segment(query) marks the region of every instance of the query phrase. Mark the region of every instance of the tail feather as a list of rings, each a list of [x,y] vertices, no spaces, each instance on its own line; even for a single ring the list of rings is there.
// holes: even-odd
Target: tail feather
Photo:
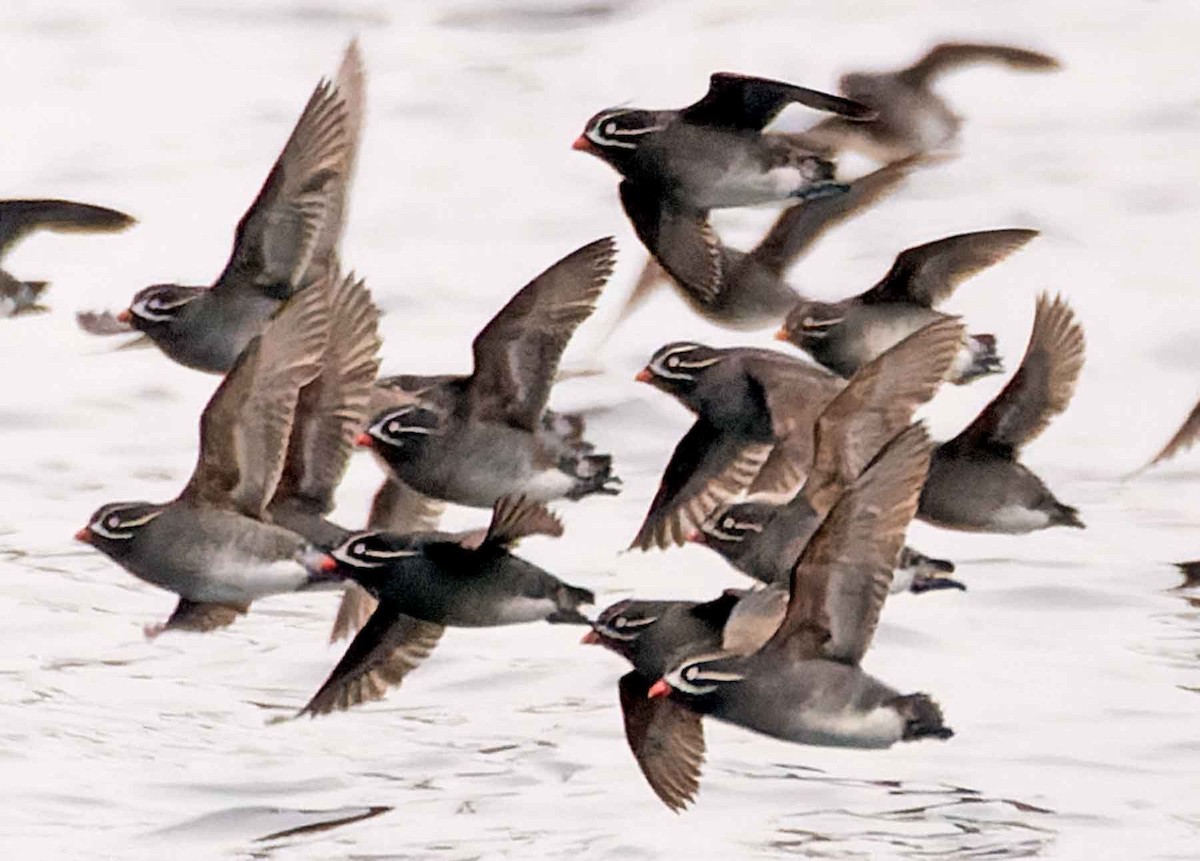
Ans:
[[[905,725],[902,740],[911,741],[929,737],[941,739],[950,739],[954,734],[953,730],[944,724],[941,709],[933,699],[924,693],[898,696],[889,703],[905,720]]]
[[[966,358],[959,357],[952,369],[952,382],[958,385],[962,385],[984,376],[1003,372],[1003,364],[997,349],[995,336],[990,334],[971,334],[967,336]]]
[[[1085,523],[1080,519],[1078,509],[1058,502],[1056,501],[1051,512],[1051,524],[1059,526],[1064,526],[1082,529],[1086,528]]]
[[[591,624],[591,620],[577,609],[582,605],[593,605],[595,601],[594,593],[586,589],[562,583],[555,594],[557,609],[547,617],[547,622],[562,624]]]

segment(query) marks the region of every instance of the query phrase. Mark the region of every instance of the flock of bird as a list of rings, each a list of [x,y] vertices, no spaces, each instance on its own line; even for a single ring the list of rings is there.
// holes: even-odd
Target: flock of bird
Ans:
[[[964,280],[1031,242],[1036,230],[998,229],[942,238],[901,252],[876,285],[839,303],[808,301],[784,280],[786,269],[826,230],[879,201],[954,141],[960,120],[930,87],[942,72],[980,61],[1040,72],[1059,65],[1046,54],[998,45],[942,44],[897,73],[846,75],[839,96],[740,74],[714,73],[704,98],[680,110],[607,109],[590,118],[574,145],[620,173],[620,202],[651,257],[625,309],[630,314],[662,282],[675,288],[690,307],[718,325],[744,329],[780,326],[777,336],[808,354],[674,342],[661,347],[635,377],[681,402],[696,418],[675,448],[631,547],[646,551],[696,541],[757,582],[705,602],[623,600],[590,619],[582,610],[594,596],[514,554],[519,539],[565,531],[547,502],[621,492],[612,459],[586,439],[584,418],[547,408],[560,358],[576,328],[592,313],[614,267],[615,242],[601,238],[568,254],[521,288],[474,338],[471,374],[380,377],[379,313],[363,280],[343,270],[338,250],[364,117],[365,77],[358,46],[351,43],[335,79],[319,83],[237,232],[229,262],[212,287],[161,284],[141,289],[123,312],[80,313],[79,325],[96,334],[137,333],[178,364],[225,376],[200,416],[200,450],[192,477],[173,501],[103,504],[76,535],[135,576],[179,596],[171,617],[145,631],[209,631],[230,624],[262,596],[319,589],[343,591],[332,638],[353,637],[347,651],[299,714],[320,715],[380,698],[430,655],[446,628],[546,621],[589,626],[582,641],[605,646],[633,664],[618,683],[627,741],[654,792],[675,811],[695,799],[704,754],[703,715],[800,744],[874,747],[953,734],[931,696],[901,693],[860,669],[889,592],[962,588],[949,561],[929,558],[904,543],[912,517],[955,530],[1012,533],[1084,524],[1018,456],[1069,403],[1084,361],[1084,334],[1064,298],[1040,297],[1023,360],[1000,394],[954,439],[935,444],[913,413],[946,381],[961,385],[1004,370],[992,335],[975,333],[936,307]],[[0,253],[31,229],[118,231],[134,221],[115,210],[65,201],[0,202]],[[363,531],[327,519],[354,445],[370,449],[386,473]],[[757,247],[745,253],[725,245],[709,222],[710,210],[785,201],[789,204]],[[11,313],[36,309],[44,285],[0,273],[0,296]],[[468,533],[436,530],[445,503],[491,509],[490,523]],[[781,109],[795,102],[830,115],[804,133],[768,131]],[[848,184],[836,178],[835,156],[857,149],[883,165]],[[1169,458],[1200,438],[1200,404],[1157,459]]]

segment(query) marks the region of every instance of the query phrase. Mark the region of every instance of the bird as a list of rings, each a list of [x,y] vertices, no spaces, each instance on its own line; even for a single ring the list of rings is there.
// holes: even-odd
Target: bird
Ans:
[[[873,109],[877,115],[869,122],[848,122],[836,117],[825,120],[804,132],[813,142],[839,152],[852,150],[885,162],[944,149],[953,144],[963,121],[934,90],[933,86],[943,73],[966,66],[986,63],[1003,65],[1013,69],[1044,72],[1061,69],[1059,60],[1046,54],[1022,48],[996,44],[942,43],[935,46],[911,66],[892,72],[853,72],[841,77],[838,88],[842,94]]]
[[[546,406],[560,357],[576,327],[590,315],[613,266],[616,243],[609,237],[585,245],[554,264],[519,291],[478,334],[473,343],[474,370],[470,376],[448,377],[421,392],[412,402],[375,415],[357,443],[370,449],[388,475],[427,496],[472,507],[492,507],[501,497],[521,495],[540,501],[619,492],[609,455],[594,454],[591,446],[556,428],[546,429]]]
[[[447,626],[488,627],[540,621],[569,624],[589,624],[579,607],[595,602],[593,592],[567,584],[509,551],[517,540],[532,535],[562,535],[562,522],[540,503],[521,497],[506,497],[497,502],[486,534],[476,547],[465,546],[454,536],[436,532],[403,535],[374,531],[354,533],[324,558],[310,563],[314,574],[332,570],[358,583],[374,596],[379,604],[321,688],[298,713],[315,716],[381,698],[389,685],[396,685],[432,651]]]
[[[812,461],[812,426],[824,407],[844,388],[844,382],[823,369],[778,352],[756,348],[715,348],[694,342],[673,342],[659,349],[635,378],[671,395],[696,415],[696,420],[675,447],[647,513],[630,547],[643,550],[679,545],[719,507],[741,493],[793,493],[804,480],[803,466]]]
[[[861,367],[823,410],[814,425],[811,462],[796,467],[808,475],[805,485],[787,501],[746,499],[718,510],[688,537],[690,541],[712,549],[741,571],[766,584],[785,583],[794,562],[835,502],[888,441],[911,422],[915,410],[933,396],[955,356],[962,339],[963,325],[952,317],[935,320]],[[905,546],[897,563],[905,576],[891,580],[895,589],[920,592],[944,588],[963,588],[961,583],[939,575],[955,570],[952,563],[931,559]]]
[[[660,284],[669,283],[696,313],[713,323],[730,329],[754,330],[778,323],[803,297],[784,279],[785,271],[830,229],[868,208],[898,188],[916,164],[917,160],[906,160],[885,166],[850,183],[845,193],[806,199],[787,208],[781,213],[763,239],[748,253],[721,244],[721,283],[716,293],[695,293],[686,285],[671,279],[653,257],[648,259],[618,319],[625,318],[655,292]]]
[[[871,642],[928,464],[931,441],[919,423],[899,433],[834,505],[793,567],[783,619],[761,647],[747,654],[724,650],[683,658],[647,689],[646,698],[668,702],[634,724],[645,734],[633,748],[649,781],[666,779],[655,791],[677,796],[680,805],[689,802],[699,781],[700,760],[695,751],[703,751],[702,715],[776,738],[801,744],[882,749],[898,742],[928,738],[947,739],[953,735],[935,701],[924,693],[903,694],[862,671],[860,663]]]
[[[1084,363],[1085,341],[1083,330],[1065,300],[1043,294],[1038,300],[1030,340],[1020,367],[1003,389],[962,433],[936,447],[920,500],[917,518],[938,526],[966,531],[1020,534],[1055,526],[1085,528],[1076,509],[1059,502],[1041,480],[1017,459],[1022,448],[1044,431],[1052,418],[1067,408]]]
[[[75,537],[101,551],[139,579],[179,595],[179,602],[167,622],[144,629],[150,638],[168,630],[208,631],[230,624],[258,597],[317,588],[341,588],[342,577],[314,567],[325,556],[314,544],[296,532],[270,522],[269,507],[280,486],[304,487],[305,473],[289,474],[288,454],[293,442],[295,406],[306,388],[319,376],[330,330],[330,298],[338,273],[328,268],[321,282],[310,286],[285,305],[262,334],[253,339],[208,402],[200,419],[200,449],[193,475],[177,498],[169,503],[119,502],[101,505]],[[308,431],[297,428],[297,439],[309,439]],[[324,462],[312,465],[318,472],[329,466]]]
[[[1177,455],[1190,449],[1200,438],[1200,403],[1198,401],[1176,432],[1151,461],[1150,461],[1137,472],[1143,471],[1173,458]]]
[[[365,76],[357,43],[353,41],[346,51],[335,82],[320,81],[256,198],[237,226],[233,249],[225,268],[211,287],[164,284],[153,285],[138,292],[127,309],[116,315],[117,321],[145,334],[169,358],[189,368],[220,374],[227,372],[243,349],[287,299],[309,283],[320,279],[321,273],[308,271],[312,265],[337,267],[336,249],[340,239],[363,119]],[[86,315],[80,322],[86,328],[96,318]]]
[[[0,201],[0,261],[26,236],[39,230],[59,232],[110,233],[124,230],[136,223],[136,219],[120,211],[96,205],[56,199],[17,199]],[[41,296],[49,284],[45,281],[25,281],[0,268],[0,318],[47,310],[40,302]]]
[[[572,148],[598,157],[622,175],[619,198],[640,240],[663,268],[697,301],[710,304],[725,286],[725,255],[707,217],[711,209],[752,205],[796,198],[805,199],[846,191],[846,187],[834,181],[834,164],[798,136],[762,131],[789,104],[794,103],[855,118],[868,118],[874,113],[856,102],[783,82],[724,72],[712,74],[706,95],[697,102],[680,110],[605,109],[591,117]]]
[[[962,281],[1010,255],[1039,234],[1033,229],[1000,229],[955,235],[901,251],[885,276],[868,291],[838,302],[801,300],[789,312],[775,338],[800,348],[822,365],[842,377],[850,377],[863,363],[871,360],[904,337],[933,320],[949,316],[933,308],[947,298]],[[960,385],[1003,370],[992,334],[974,334],[967,336],[961,356],[949,370],[949,380]]]

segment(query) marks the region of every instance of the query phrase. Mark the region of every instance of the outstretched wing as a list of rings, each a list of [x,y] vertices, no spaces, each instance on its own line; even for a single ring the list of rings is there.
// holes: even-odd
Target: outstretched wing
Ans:
[[[326,514],[333,509],[334,493],[347,467],[354,440],[369,416],[368,409],[379,367],[378,353],[381,343],[377,328],[379,314],[363,281],[351,275],[339,280],[329,299],[329,328],[319,374],[300,390],[284,468],[274,498],[279,501],[288,500],[314,513]]]
[[[705,745],[701,716],[666,697],[651,699],[647,697],[651,682],[635,671],[622,676],[619,682],[619,692],[627,741],[643,774],[655,794],[673,811],[679,812],[692,802],[699,788],[699,780],[705,754]]]
[[[300,286],[345,184],[353,153],[345,102],[334,85],[323,80],[316,88],[259,193],[239,223],[231,256],[213,288],[218,291],[258,290],[274,298],[286,298]]]
[[[383,698],[390,686],[396,686],[432,652],[444,631],[443,626],[409,617],[401,613],[397,605],[384,601],[376,610],[351,643],[346,652],[322,686],[299,713],[313,716],[324,714]]]
[[[473,344],[474,370],[467,392],[474,413],[505,421],[532,432],[537,430],[563,351],[576,328],[591,314],[603,287],[613,269],[616,245],[610,236],[577,249],[542,273],[517,293],[476,337]]]
[[[868,649],[892,580],[894,565],[903,545],[905,531],[915,512],[928,466],[932,446],[923,425],[912,425],[889,443],[853,486],[840,497],[800,555],[792,571],[789,601],[782,623],[765,648],[790,647],[802,658],[824,657],[856,665]]]
[[[1043,294],[1038,301],[1033,327],[1026,353],[1016,373],[1004,388],[966,429],[946,445],[951,450],[982,450],[998,457],[1013,458],[1022,447],[1041,433],[1053,417],[1065,410],[1069,403],[1084,362],[1085,340],[1083,330],[1064,299]]]
[[[713,305],[718,299],[723,287],[723,277],[727,262],[727,254],[703,211],[682,208],[655,189],[648,189],[624,180],[619,187],[623,207],[639,238],[668,275],[697,303],[704,306]]]
[[[273,495],[283,469],[300,391],[318,375],[328,335],[329,279],[324,282],[300,293],[275,316],[261,335],[257,336],[243,351],[206,406],[200,420],[200,452],[196,468],[179,499],[201,501],[214,506],[232,508],[259,519]]]
[[[928,53],[913,65],[897,74],[900,79],[913,86],[924,86],[942,73],[962,66],[983,63],[998,63],[1017,69],[1048,71],[1061,68],[1060,62],[1055,58],[1042,53],[1026,49],[1002,45],[966,43],[941,43],[932,48]]]
[[[787,268],[829,230],[868,208],[899,187],[919,160],[910,158],[887,165],[852,182],[847,192],[805,200],[788,208],[781,213],[766,235],[750,253],[752,258],[777,276],[782,277]]]
[[[859,297],[863,303],[906,302],[932,307],[950,296],[958,285],[975,274],[1007,257],[1038,235],[1038,231],[1027,229],[1002,229],[961,234],[907,249],[898,255],[892,267],[880,282]]]
[[[1146,465],[1145,469],[1170,459],[1181,452],[1191,448],[1200,438],[1200,402],[1198,402],[1176,433],[1171,438],[1159,453]]]
[[[734,434],[724,433],[701,417],[693,425],[677,445],[665,469],[657,492],[630,548],[645,550],[685,544],[688,534],[700,527],[717,508],[748,487],[760,470],[771,449],[770,443],[748,442]]]
[[[931,398],[944,378],[962,345],[965,326],[955,318],[943,318],[922,328],[858,369],[838,396],[831,401],[816,422],[814,437],[814,458],[803,492],[815,512],[823,517],[846,488],[850,486],[884,445],[909,424],[916,409]]]
[[[95,205],[55,199],[0,200],[0,259],[28,234],[37,230],[50,230],[58,232],[117,232],[135,224],[136,220],[123,212]]]
[[[709,89],[705,96],[680,112],[681,118],[688,123],[730,129],[759,131],[766,127],[788,104],[797,103],[816,109],[858,119],[871,119],[876,115],[873,110],[853,100],[782,82],[732,73],[721,72],[711,75]]]

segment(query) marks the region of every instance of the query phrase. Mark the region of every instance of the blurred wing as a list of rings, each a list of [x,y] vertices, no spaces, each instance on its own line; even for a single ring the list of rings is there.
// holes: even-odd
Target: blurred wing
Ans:
[[[350,637],[361,629],[375,611],[378,605],[377,600],[361,586],[352,582],[343,592],[330,635],[331,643]]]
[[[930,324],[901,341],[859,369],[851,378],[842,392],[829,403],[816,422],[814,437],[814,458],[803,492],[818,516],[823,517],[846,488],[852,485],[867,465],[885,444],[909,424],[916,409],[931,398],[944,378],[962,345],[965,328],[956,318],[944,318]]]
[[[241,354],[205,408],[200,420],[200,453],[196,468],[180,499],[200,499],[213,506],[232,507],[251,517],[260,518],[275,490],[282,473],[300,391],[318,375],[327,340],[329,281],[300,293],[283,308]]]
[[[721,651],[743,656],[755,653],[770,640],[779,627],[784,617],[790,594],[782,588],[769,587],[746,592],[732,609],[722,630]]]
[[[879,169],[854,181],[846,193],[815,198],[793,205],[782,212],[763,239],[750,253],[752,258],[780,277],[791,264],[831,228],[840,224],[873,205],[899,186],[917,163],[918,159],[904,159]]]
[[[1148,468],[1172,458],[1177,454],[1192,447],[1200,437],[1200,402],[1198,402],[1182,425],[1163,448],[1144,468]]]
[[[879,283],[858,298],[866,304],[901,301],[932,307],[949,297],[958,285],[975,274],[1006,258],[1038,235],[1038,231],[1027,229],[1004,229],[960,234],[908,249],[899,254],[890,270]]]
[[[130,324],[119,321],[112,312],[107,310],[102,312],[92,311],[81,311],[76,313],[76,322],[80,329],[89,334],[100,336],[107,336],[123,334],[130,334],[136,332]]]
[[[284,468],[275,496],[277,500],[287,499],[298,500],[311,512],[326,514],[332,510],[334,492],[347,467],[354,439],[369,417],[368,409],[379,367],[378,353],[382,343],[377,330],[379,314],[363,281],[352,275],[338,282],[329,301],[332,323],[327,336],[319,374],[300,390]]]
[[[621,203],[639,238],[669,276],[698,304],[708,307],[716,302],[722,289],[725,260],[723,249],[704,212],[679,208],[654,189],[645,189],[627,180],[620,184]]]
[[[333,85],[323,80],[316,88],[260,192],[238,225],[231,257],[213,289],[220,291],[257,289],[274,298],[286,298],[300,285],[344,189],[353,149],[345,103]]]
[[[487,543],[504,546],[513,544],[522,538],[534,535],[545,535],[557,538],[563,534],[563,525],[561,520],[542,503],[522,496],[505,496],[495,502],[492,518],[484,539]]]
[[[697,420],[677,445],[664,471],[657,493],[639,530],[630,547],[645,550],[684,544],[688,535],[701,526],[713,511],[749,486],[770,452],[770,444],[745,442],[734,435],[723,433],[702,418]]]
[[[999,63],[1013,68],[1033,70],[1055,70],[1061,68],[1060,62],[1051,56],[1030,50],[1002,45],[959,43],[943,43],[935,46],[920,61],[897,74],[902,80],[914,86],[922,86],[944,72],[966,65],[985,63]]]
[[[109,208],[63,200],[46,199],[42,200],[14,200],[0,201],[0,258],[29,233],[42,229],[58,232],[108,233],[123,230],[136,223],[135,219],[124,213]]]
[[[680,111],[681,118],[688,123],[728,129],[758,131],[766,127],[788,104],[795,103],[804,105],[818,110],[861,119],[870,119],[875,115],[873,111],[860,103],[837,96],[778,81],[730,73],[716,73],[711,76],[709,89],[703,98]]]
[[[922,425],[912,425],[888,444],[857,482],[837,500],[793,567],[789,601],[784,619],[768,646],[790,646],[803,658],[823,657],[856,665],[868,649],[892,580],[894,566],[904,542],[905,531],[915,512],[929,463],[931,443]]]
[[[1067,303],[1060,296],[1052,300],[1044,293],[1038,301],[1033,328],[1025,355],[1016,373],[1000,393],[961,434],[946,444],[949,448],[961,450],[980,449],[999,457],[1012,459],[1022,447],[1040,434],[1054,416],[1065,410],[1069,403],[1084,362],[1085,340],[1083,331]]]
[[[651,682],[636,672],[630,672],[619,679],[619,692],[627,741],[641,770],[655,794],[673,811],[679,812],[692,802],[699,788],[699,781],[705,754],[705,745],[701,716],[667,697],[651,699],[647,696]]]
[[[229,626],[240,616],[248,612],[249,604],[194,602],[181,597],[172,614],[164,624],[147,629],[147,635],[152,637],[169,630],[177,630],[195,632],[208,632]]]
[[[510,422],[531,432],[536,431],[547,401],[561,355],[576,328],[591,314],[603,287],[614,268],[615,241],[610,236],[586,245],[560,260],[519,291],[473,340],[474,370],[467,392],[474,412]]]
[[[381,604],[360,631],[323,685],[297,715],[320,715],[381,699],[390,687],[399,685],[408,673],[425,660],[436,646],[444,630],[443,626],[409,617],[401,613],[396,605],[386,602]]]
[[[445,502],[422,494],[407,485],[392,478],[386,478],[375,495],[367,522],[367,530],[406,534],[434,531],[445,508]]]

